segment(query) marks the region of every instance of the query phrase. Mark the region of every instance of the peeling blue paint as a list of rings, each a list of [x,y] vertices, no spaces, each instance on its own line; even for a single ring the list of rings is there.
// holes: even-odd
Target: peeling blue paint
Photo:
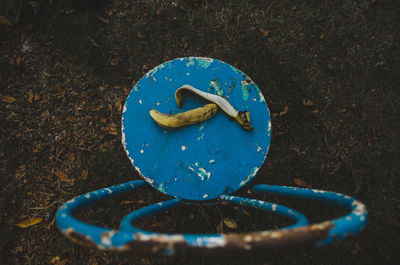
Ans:
[[[215,78],[216,79],[214,79],[210,82],[209,89],[208,89],[211,93],[216,94],[220,96],[222,96],[224,95],[224,91],[221,87],[219,80]]]
[[[196,57],[196,59],[200,67],[204,68],[208,68],[210,66],[213,61],[213,59],[204,57]]]

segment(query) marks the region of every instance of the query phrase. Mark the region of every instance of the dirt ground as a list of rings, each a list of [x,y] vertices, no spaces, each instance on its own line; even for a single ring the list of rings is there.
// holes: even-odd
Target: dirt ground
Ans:
[[[191,0],[175,1],[140,0],[136,1],[109,0],[99,7],[85,7],[68,0],[40,0],[24,2],[19,24],[15,26],[0,26],[0,213],[0,264],[317,264],[395,264],[398,259],[399,215],[399,130],[400,10],[398,1],[373,0],[303,1],[274,0],[210,1]],[[165,61],[183,56],[205,56],[223,60],[246,72],[261,88],[272,114],[273,137],[269,154],[253,183],[307,186],[344,193],[357,198],[366,204],[371,216],[364,231],[337,244],[326,247],[236,258],[178,258],[140,257],[129,254],[106,253],[77,245],[68,240],[57,230],[54,221],[56,211],[62,203],[82,193],[139,178],[123,150],[120,139],[121,106],[134,84],[147,71]],[[291,222],[263,211],[220,205],[184,205],[142,220],[138,226],[155,231],[203,233],[252,231],[275,228]],[[88,209],[77,216],[94,224],[117,228],[121,217],[133,210],[167,198],[151,187]],[[294,207],[316,222],[339,216],[345,212],[333,206],[261,195],[264,200],[270,200]],[[18,222],[38,216],[43,221],[26,228],[17,227]],[[238,228],[220,227],[224,217],[237,221]],[[253,196],[243,189],[235,194]]]

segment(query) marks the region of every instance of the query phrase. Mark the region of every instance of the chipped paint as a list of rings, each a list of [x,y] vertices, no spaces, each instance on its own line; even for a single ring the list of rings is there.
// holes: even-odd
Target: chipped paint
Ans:
[[[164,193],[166,193],[166,188],[164,184],[165,183],[160,183],[157,188],[158,190]]]
[[[207,172],[206,169],[203,168],[199,168],[198,176],[200,177],[201,181],[209,181],[211,176],[211,172]]]
[[[221,87],[220,82],[219,80],[215,78],[215,79],[212,80],[209,85],[208,91],[209,91],[214,94],[216,94],[220,96],[222,96],[224,95],[224,91]]]
[[[196,140],[198,141],[204,139],[204,133],[202,133],[199,137],[198,136]]]
[[[184,145],[182,145],[181,148],[182,151],[184,151],[188,148]]]
[[[198,63],[199,66],[203,68],[208,68],[211,64],[213,61],[213,59],[205,57],[197,57],[195,58]]]
[[[194,57],[190,57],[187,59],[186,66],[186,67],[193,66],[195,62],[194,60],[195,58]]]
[[[214,159],[212,159],[210,160],[209,161],[210,164],[215,164],[216,162],[216,160]]]
[[[250,173],[247,177],[247,178],[242,181],[241,180],[240,187],[242,187],[248,183],[257,173],[259,169],[259,167],[256,167],[252,168],[252,169]]]

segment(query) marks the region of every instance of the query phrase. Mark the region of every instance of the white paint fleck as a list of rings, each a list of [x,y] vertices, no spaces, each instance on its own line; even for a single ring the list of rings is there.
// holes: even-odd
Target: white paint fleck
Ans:
[[[188,148],[184,145],[182,145],[181,148],[182,151],[184,151]]]
[[[127,109],[126,104],[124,104],[123,108],[122,113],[125,113]]]
[[[217,161],[214,159],[213,159],[209,160],[210,165],[211,164],[213,164]]]
[[[278,204],[273,204],[272,207],[272,211],[276,211],[277,205]]]
[[[158,106],[162,103],[159,102],[157,102],[156,105]]]
[[[84,196],[88,199],[90,199],[91,196],[90,193],[86,193]]]
[[[201,131],[205,128],[205,124],[207,123],[204,123],[200,125],[199,131]]]
[[[204,194],[203,197],[203,198],[207,198],[208,196],[208,194]]]
[[[211,176],[211,172],[207,172],[206,169],[202,168],[199,168],[198,176],[200,177],[201,181],[209,181],[209,180]]]
[[[197,141],[204,139],[204,133],[202,133],[197,139]]]
[[[141,98],[138,102],[141,104],[143,104]]]
[[[199,166],[199,162],[195,162],[195,166],[199,167],[197,166]]]
[[[188,169],[194,172],[196,170],[191,166],[189,166]]]
[[[142,155],[144,153],[144,149],[141,149],[140,152]]]

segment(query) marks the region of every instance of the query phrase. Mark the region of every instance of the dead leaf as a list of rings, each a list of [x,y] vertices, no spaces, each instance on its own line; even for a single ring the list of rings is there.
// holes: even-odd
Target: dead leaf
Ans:
[[[289,107],[289,105],[285,105],[287,106],[284,106],[283,110],[279,113],[279,116],[282,116],[287,114]]]
[[[41,222],[42,222],[43,218],[39,217],[33,217],[22,221],[21,222],[16,224],[16,226],[23,228],[25,228],[33,226]]]
[[[55,256],[49,261],[53,264],[57,262],[60,261],[60,257],[59,256]]]
[[[234,220],[229,218],[225,218],[224,217],[223,222],[228,228],[235,229],[238,227],[237,222]]]
[[[68,259],[64,259],[64,260],[59,261],[56,263],[54,264],[57,265],[65,265],[68,261]]]
[[[268,31],[264,29],[259,29],[259,30],[266,38],[269,34],[269,31]]]
[[[299,178],[294,178],[292,179],[295,184],[300,187],[309,188],[313,187],[311,186],[312,185]]]
[[[223,231],[223,221],[221,220],[218,224],[216,228],[217,232],[217,233],[221,233],[222,235]]]
[[[305,103],[306,106],[313,106],[313,102],[311,100],[307,99]]]
[[[81,179],[85,180],[87,178],[88,174],[88,170],[83,170],[80,177],[81,177]]]
[[[124,200],[125,201],[121,201],[120,204],[123,205],[134,204],[135,202],[134,201]]]
[[[106,123],[107,121],[107,119],[106,118],[102,118],[99,120],[103,123]]]
[[[58,178],[62,181],[68,182],[69,180],[68,175],[60,171],[56,171],[55,174]]]
[[[63,98],[64,97],[66,92],[64,91],[66,90],[64,90],[58,86],[55,87],[59,95],[58,97]]]
[[[106,19],[99,16],[96,16],[98,20],[99,20],[106,24],[110,24],[110,22]]]
[[[28,92],[28,100],[27,98],[28,102],[32,103],[34,95],[33,91],[31,88]]]
[[[25,175],[26,173],[25,169],[25,165],[20,165],[20,166],[16,171],[14,177],[18,180],[22,179]]]
[[[151,264],[149,260],[145,258],[142,258],[141,261],[142,264],[146,265],[150,265]]]
[[[122,111],[122,105],[120,101],[118,101],[120,100],[116,101],[114,105],[119,113],[120,112]]]
[[[245,215],[250,216],[250,213],[248,211],[244,210],[242,210],[242,211]]]
[[[19,65],[20,65],[21,61],[21,56],[18,55],[16,59],[16,64]]]
[[[0,97],[3,102],[8,103],[13,103],[18,100],[16,100],[16,99],[10,96],[5,96],[7,95],[0,94]]]
[[[324,33],[321,33],[320,35],[320,39],[324,39],[325,36]]]

